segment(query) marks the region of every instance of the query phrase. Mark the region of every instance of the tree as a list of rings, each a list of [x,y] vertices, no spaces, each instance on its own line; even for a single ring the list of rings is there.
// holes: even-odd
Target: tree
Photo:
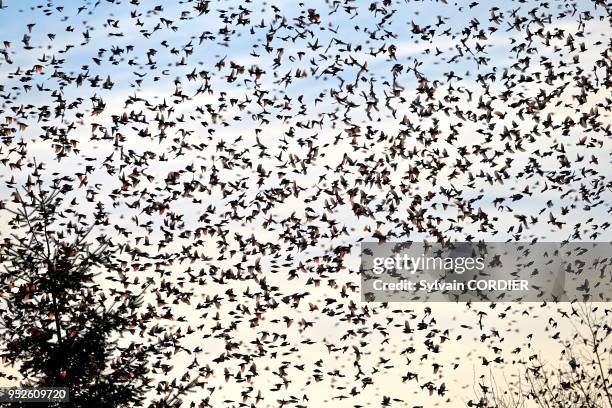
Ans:
[[[91,240],[91,234],[100,220],[88,224],[85,217],[71,209],[65,209],[63,198],[66,192],[58,184],[46,191],[28,180],[23,196],[16,190],[12,195],[13,200],[3,210],[10,215],[9,225],[13,233],[3,238],[0,244],[0,299],[0,353],[4,361],[16,367],[23,378],[20,385],[26,387],[68,387],[71,401],[61,407],[117,407],[142,405],[150,380],[147,367],[147,356],[153,348],[122,337],[142,323],[137,312],[142,302],[142,296],[127,290],[109,289],[98,275],[120,272],[114,255],[116,250],[103,235]]]
[[[572,320],[574,331],[570,338],[558,336],[561,352],[559,365],[551,366],[539,355],[530,356],[529,361],[513,379],[509,380],[504,376],[504,383],[500,384],[493,372],[489,373],[487,381],[483,375],[480,382],[474,386],[475,398],[468,402],[468,407],[485,408],[518,408],[529,407],[550,408],[565,407],[588,408],[612,408],[612,375],[610,339],[612,335],[612,329],[608,315],[611,311],[588,304],[578,304],[571,305],[572,314],[564,314]]]

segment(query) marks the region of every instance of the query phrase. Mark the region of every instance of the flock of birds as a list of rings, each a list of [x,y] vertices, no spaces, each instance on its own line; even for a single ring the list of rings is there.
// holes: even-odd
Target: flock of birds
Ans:
[[[175,343],[175,355],[160,355],[150,364],[159,377],[158,394],[197,381],[197,390],[183,404],[204,407],[347,407],[460,406],[469,399],[473,372],[518,363],[520,352],[532,352],[539,337],[545,343],[572,315],[552,304],[384,304],[360,302],[358,266],[360,241],[609,241],[612,188],[610,121],[612,56],[609,1],[510,1],[498,6],[478,1],[334,0],[301,2],[275,1],[188,0],[161,2],[116,0],[68,1],[0,1],[0,64],[0,169],[3,204],[10,207],[37,176],[59,185],[75,221],[96,222],[95,233],[113,243],[122,260],[122,274],[105,276],[110,291],[147,289],[142,336],[165,336]]]

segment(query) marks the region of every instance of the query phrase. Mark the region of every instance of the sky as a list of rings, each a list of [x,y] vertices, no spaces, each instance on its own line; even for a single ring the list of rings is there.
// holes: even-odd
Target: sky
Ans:
[[[20,119],[28,122],[28,128],[16,134],[27,144],[26,162],[45,163],[45,175],[74,176],[93,162],[88,184],[66,193],[67,201],[79,200],[79,210],[92,220],[96,202],[102,202],[110,223],[95,230],[120,245],[125,243],[149,253],[154,260],[168,255],[175,260],[162,278],[182,285],[195,298],[192,303],[171,306],[175,316],[189,316],[187,322],[163,321],[168,330],[203,327],[183,339],[188,348],[205,348],[199,362],[203,366],[223,351],[225,339],[211,335],[210,328],[233,320],[237,305],[224,302],[215,312],[202,313],[195,306],[206,297],[225,293],[227,287],[208,280],[205,286],[187,282],[187,271],[233,268],[242,255],[229,254],[208,237],[202,250],[211,260],[181,262],[178,255],[193,243],[193,235],[177,236],[162,251],[142,246],[146,235],[153,243],[163,238],[163,227],[167,230],[176,216],[179,227],[191,230],[198,226],[206,207],[213,206],[212,223],[221,222],[232,201],[243,198],[255,209],[259,195],[273,193],[285,175],[306,193],[284,198],[267,214],[258,214],[251,223],[232,219],[223,225],[235,244],[235,234],[280,244],[288,258],[277,259],[271,256],[256,260],[265,268],[268,282],[287,294],[311,291],[312,303],[323,305],[326,299],[337,299],[340,287],[358,287],[340,300],[344,316],[313,313],[307,302],[294,309],[287,305],[271,310],[259,328],[241,320],[238,331],[240,350],[252,351],[264,332],[287,335],[285,342],[278,341],[279,358],[262,357],[261,366],[265,373],[252,385],[270,396],[265,406],[277,406],[277,399],[308,394],[310,406],[377,406],[384,394],[407,400],[405,406],[456,406],[473,394],[474,379],[487,372],[480,362],[495,357],[492,345],[504,343],[505,363],[500,367],[510,373],[517,371],[510,352],[515,346],[542,353],[554,362],[560,350],[554,348],[546,323],[561,305],[498,303],[495,311],[485,304],[472,308],[464,304],[391,304],[389,307],[360,302],[358,264],[360,239],[371,240],[372,219],[359,218],[343,206],[332,214],[339,228],[346,226],[352,233],[341,238],[320,237],[317,244],[301,252],[284,239],[278,227],[263,228],[263,220],[305,216],[306,207],[324,214],[327,200],[304,202],[304,196],[324,197],[322,191],[345,178],[350,185],[359,185],[382,209],[375,218],[384,233],[395,230],[399,225],[383,221],[388,212],[387,189],[361,183],[365,175],[332,170],[348,155],[360,163],[373,156],[365,173],[388,172],[393,185],[399,186],[410,167],[424,164],[398,155],[391,159],[396,169],[376,161],[389,159],[396,136],[407,127],[400,123],[404,114],[415,126],[436,127],[446,136],[466,111],[477,110],[484,90],[477,79],[491,74],[485,100],[490,100],[500,130],[515,123],[524,135],[531,134],[536,121],[517,118],[517,109],[508,107],[519,98],[537,98],[540,90],[550,94],[562,82],[517,85],[508,102],[490,95],[500,95],[504,71],[514,72],[518,60],[526,56],[512,51],[526,31],[508,30],[507,17],[493,34],[485,28],[491,26],[491,4],[470,5],[472,2],[393,2],[395,12],[382,23],[383,15],[366,12],[371,2],[347,2],[361,12],[356,16],[334,2],[251,2],[221,1],[211,4],[211,13],[188,18],[183,11],[193,10],[193,2],[143,2],[138,8],[126,1],[73,2],[5,1],[0,11],[0,40],[11,42],[8,65],[0,55],[0,83],[19,105],[46,106],[61,95],[68,105],[81,102],[50,123],[68,130],[78,149],[57,160],[53,141],[40,138],[44,131],[35,116]],[[432,189],[461,189],[463,199],[495,218],[495,225],[504,228],[483,230],[480,224],[463,220],[461,230],[449,233],[450,240],[470,235],[494,242],[513,240],[519,227],[515,214],[527,214],[539,219],[519,240],[557,242],[571,239],[574,227],[584,230],[581,239],[610,242],[611,232],[601,226],[610,218],[610,132],[574,128],[565,136],[559,130],[516,148],[508,179],[494,187],[478,178],[475,188],[468,188],[468,174],[453,177],[453,165],[434,171],[422,166],[419,182],[409,186],[413,198]],[[586,11],[595,18],[583,20],[583,31],[576,14],[557,18],[570,5],[566,2],[548,2],[554,19],[545,26],[549,33],[582,31],[576,40],[589,45],[576,64],[593,81],[596,74],[601,82],[609,71],[610,20],[601,6],[579,1],[580,12]],[[594,182],[597,176],[589,177],[588,168],[604,176],[602,202],[588,202],[580,195],[580,182],[568,183],[566,194],[545,187],[546,177],[531,180],[519,176],[530,165],[534,151],[557,151],[560,143],[569,157],[596,157],[596,162],[584,162],[571,170],[588,172],[584,180]],[[421,118],[397,102],[395,116],[379,102],[378,110],[366,112],[366,102],[374,98],[384,101],[389,92],[393,69],[402,64],[402,73],[395,84],[402,97],[411,100],[418,95],[419,77],[415,70],[436,85],[437,102],[459,94],[462,113],[453,109],[430,118]],[[337,245],[352,245],[344,267],[314,292],[304,274],[290,281],[286,272],[300,263],[310,263]],[[556,104],[539,112],[543,121],[550,112],[556,125],[609,102],[609,86],[590,93],[586,104],[576,105],[580,91],[575,77],[567,77],[568,86]],[[195,197],[176,197],[163,179],[191,164],[197,171],[181,175],[182,183],[192,177],[206,184],[215,168],[223,182],[237,184],[229,196],[214,188]],[[481,123],[464,119],[454,144],[441,139],[426,154],[437,158],[446,152],[448,164],[466,159],[459,146],[472,148],[485,144]],[[519,73],[527,77],[543,72],[542,57],[552,62],[556,70],[575,70],[557,65],[569,58],[562,47],[567,38],[551,39],[551,46],[536,38],[530,64]],[[273,372],[287,359],[311,367],[322,358],[327,373],[338,369],[349,377],[325,376],[319,383],[292,367],[291,386],[273,393],[270,390],[278,380]],[[303,37],[295,36],[299,29],[278,28],[270,53],[264,48],[269,27],[278,27],[275,6],[291,24],[310,8],[320,13],[324,23],[312,28],[316,34]],[[368,391],[348,400],[330,400],[352,383],[353,345],[360,348],[374,383]],[[413,359],[423,377],[447,382],[447,396],[432,396],[417,383],[402,383],[407,357],[400,352],[411,344],[418,349]],[[485,31],[486,39],[468,39],[470,47],[483,46],[488,65],[480,65],[467,55],[451,62],[461,44],[461,30],[477,21]],[[245,385],[234,381],[223,382],[220,368],[237,369],[229,362],[219,367],[219,375],[209,380],[214,400],[221,407],[225,398],[235,397]],[[439,216],[444,227],[462,219],[456,203],[439,195],[431,201],[439,203],[428,213]],[[359,65],[350,66],[345,50],[350,46],[361,66],[367,63],[366,79],[372,80],[371,94],[360,93],[368,87],[360,84],[358,92],[347,94],[342,88],[361,75]],[[263,27],[253,31],[247,26],[220,21],[220,10],[239,13],[241,5],[252,10],[251,23],[263,21]],[[432,375],[430,361],[418,357],[428,352],[423,343],[430,336],[444,343],[440,357],[444,368]],[[11,178],[18,184],[27,180],[28,169],[1,168],[0,194],[7,202],[14,184],[4,183]],[[86,72],[101,84],[109,78],[112,89],[65,83],[56,75],[60,70],[71,77]],[[308,156],[308,141],[322,146],[306,175],[291,168],[291,154],[302,160]],[[172,197],[170,210],[162,215],[144,213],[134,202]],[[240,78],[228,83],[232,63],[265,71],[258,83]],[[33,88],[26,93],[13,73],[42,63],[41,74],[34,74]],[[359,332],[353,331],[349,305],[369,316],[362,329],[372,333],[361,344]],[[498,11],[528,16],[539,3],[508,1]],[[451,34],[422,40],[414,27],[435,26],[441,20]],[[503,339],[493,337],[482,341],[476,326],[479,311],[486,310],[486,330],[501,330]],[[406,336],[401,330],[407,315],[428,322],[428,329]],[[194,357],[182,352],[172,358],[176,379],[189,370]],[[159,138],[160,129],[154,126],[156,114],[181,123],[182,130],[167,129],[167,137]],[[562,173],[556,154],[539,159],[539,164],[551,178]],[[133,122],[113,129],[113,117],[132,112],[149,120],[149,124]],[[262,183],[243,158],[259,163],[273,174]],[[361,107],[348,113],[333,96],[336,90]],[[195,94],[204,81],[199,71],[208,70],[213,93]],[[363,129],[356,137],[343,137],[336,145],[333,138],[358,124]],[[469,169],[494,175],[490,163],[473,161]],[[123,194],[121,181],[135,174],[141,182]],[[236,30],[226,41],[205,39],[208,32],[218,36],[219,30]],[[296,323],[281,333],[275,320],[290,315]],[[550,211],[567,224],[561,231],[546,222]],[[396,59],[369,53],[394,44]],[[253,286],[251,281],[233,281],[232,289],[239,294]],[[235,156],[223,160],[219,143],[235,148]],[[102,113],[93,116],[94,95],[106,103]],[[511,306],[514,321],[498,319],[498,311]],[[342,71],[333,76],[323,70],[341,59]],[[420,231],[401,238],[418,241],[432,238]],[[585,135],[599,146],[595,149],[575,142]],[[148,276],[159,278],[153,269],[137,271],[142,282]],[[505,141],[496,134],[491,149],[504,149]],[[367,126],[378,131],[374,140],[363,138]],[[523,201],[511,202],[513,194],[528,188]],[[3,145],[0,154],[12,161],[16,154]],[[264,108],[253,96],[257,91],[270,101]],[[266,146],[271,158],[259,157],[259,144]],[[34,48],[23,49],[23,35],[27,33]],[[602,110],[600,120],[610,126],[610,112]],[[608,54],[608,66],[596,65],[603,52]],[[405,199],[398,205],[405,216],[411,200]],[[206,106],[228,106],[212,116]],[[298,126],[300,121],[322,121],[310,128]],[[147,65],[147,53],[155,48],[154,65]],[[273,159],[280,154],[287,166],[282,170]],[[306,329],[297,323],[303,319],[317,323]],[[243,299],[240,304],[254,308],[255,299]],[[96,193],[94,201],[85,200],[88,188]],[[6,103],[0,112],[4,118],[11,115]],[[494,205],[494,198],[504,198],[507,206]],[[139,136],[139,130],[150,128],[151,136]],[[3,233],[8,233],[6,219],[0,218]],[[381,39],[385,29],[398,35]],[[109,61],[114,49],[126,51]],[[446,80],[450,71],[463,80]],[[301,96],[307,115],[299,115]],[[340,347],[340,351],[328,352],[329,343]],[[142,161],[150,150],[159,156]],[[589,224],[600,226],[594,238]],[[562,208],[576,207],[564,218]],[[442,340],[447,329],[454,341]],[[282,81],[287,73],[292,73],[291,83]],[[408,149],[419,144],[408,137]],[[296,69],[309,73],[296,79]],[[187,98],[179,103],[178,88]],[[282,64],[276,69],[274,59],[280,56]],[[51,58],[64,60],[54,68]],[[196,81],[187,77],[195,68]],[[264,110],[270,123],[260,120]],[[392,359],[392,364],[381,363],[381,359]],[[177,154],[177,146],[189,146]]]

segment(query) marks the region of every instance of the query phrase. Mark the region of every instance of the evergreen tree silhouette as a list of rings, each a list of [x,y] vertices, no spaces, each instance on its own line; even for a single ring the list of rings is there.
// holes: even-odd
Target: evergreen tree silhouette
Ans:
[[[120,291],[102,287],[97,275],[114,271],[117,267],[113,245],[103,236],[92,240],[91,234],[99,220],[90,225],[73,210],[63,211],[63,197],[65,192],[57,185],[46,191],[29,181],[22,193],[16,190],[12,195],[12,203],[2,210],[11,214],[10,227],[12,234],[4,234],[0,243],[0,299],[0,353],[4,362],[14,365],[22,376],[21,387],[65,387],[69,388],[70,402],[55,404],[64,407],[122,407],[143,405],[151,379],[147,366],[147,355],[154,351],[153,347],[129,340],[123,336],[143,322],[137,312],[143,297],[128,290]],[[32,403],[22,403],[13,406],[28,406]]]

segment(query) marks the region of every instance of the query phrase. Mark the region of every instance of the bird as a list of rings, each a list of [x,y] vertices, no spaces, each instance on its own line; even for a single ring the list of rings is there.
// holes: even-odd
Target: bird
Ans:
[[[200,0],[154,4],[138,0],[56,5],[47,1],[30,8],[0,0],[0,22],[5,23],[0,52],[0,175],[5,198],[0,200],[0,222],[13,226],[24,220],[14,216],[37,194],[53,196],[57,212],[50,242],[64,242],[82,228],[90,229],[88,248],[104,245],[110,265],[84,283],[81,322],[86,328],[91,305],[119,304],[124,331],[109,348],[140,366],[117,375],[128,384],[134,374],[144,375],[142,400],[149,406],[336,407],[456,406],[495,391],[488,373],[519,369],[530,380],[549,369],[537,359],[538,349],[559,354],[547,359],[585,375],[564,345],[574,324],[587,324],[586,316],[609,315],[607,306],[583,314],[579,307],[586,298],[609,302],[608,254],[562,264],[549,292],[544,271],[582,251],[576,242],[610,242],[610,84],[609,4],[602,1],[523,0],[495,7],[485,2],[355,2],[351,1],[271,2]],[[525,274],[533,280],[529,294],[496,293],[483,300],[450,290],[458,302],[432,303],[425,292],[378,303],[363,290],[361,263],[370,244],[386,248],[405,242],[422,242],[425,249],[454,242],[508,244],[519,260],[507,278]],[[17,304],[31,305],[39,289],[5,276],[1,290],[19,297]],[[548,248],[550,243],[569,246],[531,263],[529,248]],[[33,327],[47,327],[58,312],[45,311]],[[2,247],[11,255],[20,241],[8,233]],[[66,339],[81,339],[83,330],[60,330]],[[591,380],[604,392],[606,384],[598,373]],[[579,384],[564,381],[558,388],[570,390]],[[494,257],[490,269],[503,260]]]

